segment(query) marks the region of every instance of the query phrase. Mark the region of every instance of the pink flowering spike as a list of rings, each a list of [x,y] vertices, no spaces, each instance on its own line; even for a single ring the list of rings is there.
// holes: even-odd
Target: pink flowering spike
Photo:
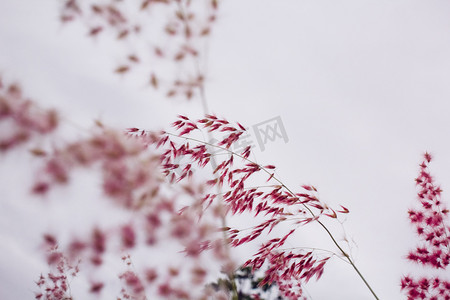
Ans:
[[[104,233],[100,229],[96,228],[93,230],[92,237],[92,245],[94,252],[100,254],[104,252],[105,252],[106,246],[106,237]]]
[[[344,214],[349,213],[349,210],[345,207],[341,205],[340,205],[342,209],[343,210],[336,211],[340,213],[346,213]]]
[[[104,283],[100,282],[95,282],[91,284],[90,293],[97,294],[99,294],[104,287]]]
[[[156,146],[158,148],[163,145],[167,142],[169,137],[167,135],[163,137],[159,140],[159,141]]]
[[[418,190],[418,196],[419,204],[416,209],[408,209],[408,215],[411,223],[415,228],[421,242],[415,249],[410,251],[406,257],[409,261],[436,269],[447,269],[450,263],[450,255],[448,251],[450,244],[450,240],[448,237],[450,233],[450,229],[448,217],[444,212],[448,210],[442,202],[440,198],[441,194],[441,188],[434,183],[434,179],[430,174],[428,170],[428,164],[432,161],[432,156],[426,151],[423,161],[420,165],[419,175],[415,180]],[[417,279],[410,276],[404,276],[401,280],[401,290],[407,295],[408,299],[415,300],[424,299],[429,300],[446,299],[450,299],[450,284],[446,285],[444,280],[437,278],[431,279],[426,277],[422,277]]]
[[[178,129],[184,126],[185,123],[181,120],[178,120],[172,123],[172,127],[174,127]]]
[[[117,67],[114,71],[115,73],[122,74],[127,73],[130,69],[130,67],[126,65],[124,65]],[[101,31],[101,29],[99,28],[96,29],[100,29],[97,33]]]
[[[138,275],[134,272],[130,271],[127,271],[122,274],[118,277],[121,279],[125,282],[126,287],[130,290],[131,290],[132,294],[136,295],[140,295],[142,296],[145,290],[144,286],[141,280]]]
[[[426,265],[430,265],[436,268],[442,268],[448,265],[442,256],[449,244],[448,239],[443,239],[441,232],[446,232],[448,227],[445,223],[448,222],[445,214],[441,212],[446,210],[440,199],[441,189],[434,184],[432,176],[428,172],[428,170],[421,167],[421,170],[417,181],[422,181],[426,184],[421,184],[418,194],[421,206],[418,210],[410,209],[408,212],[411,224],[415,225],[417,231],[420,235],[425,237],[425,244],[426,248],[422,247],[418,247],[407,256],[409,260]],[[425,152],[423,164],[431,162],[431,155]]]
[[[267,182],[271,180],[274,176],[274,173],[271,173],[271,174],[267,180],[265,181]]]
[[[89,32],[90,37],[91,36],[95,36],[98,35],[102,30],[103,32],[103,27],[99,26],[97,26],[92,28],[91,28]]]
[[[337,216],[336,212],[332,210],[332,213],[330,214],[324,214],[324,215],[329,217],[332,218],[337,218]]]
[[[50,187],[49,183],[45,182],[37,182],[32,188],[32,193],[36,195],[43,195],[47,193],[49,191]]]
[[[425,152],[424,157],[427,163],[428,161],[428,163],[431,162],[432,158],[431,154],[430,154],[427,152]]]
[[[121,231],[122,239],[122,243],[123,247],[127,249],[132,248],[135,246],[136,242],[136,237],[135,232],[132,226],[130,225],[126,225],[122,227]]]
[[[9,151],[20,145],[24,144],[29,141],[35,136],[49,134],[56,129],[59,121],[56,112],[53,110],[45,110],[39,107],[32,101],[22,95],[22,92],[19,86],[15,84],[12,84],[7,87],[6,91],[2,89],[0,92],[0,121],[6,121],[10,122],[11,128],[3,132],[3,136],[0,139],[0,152]]]
[[[239,123],[237,123],[239,127],[242,131],[246,131],[245,127]]]
[[[247,146],[242,153],[242,156],[246,159],[250,156],[251,152],[250,153],[251,147],[252,146]]]
[[[58,243],[56,237],[54,235],[50,234],[44,234],[43,239],[44,237],[44,241],[46,248],[50,249],[54,249],[56,248]]]
[[[193,128],[194,129],[200,129],[198,127],[195,123],[191,122],[187,122],[186,125]]]

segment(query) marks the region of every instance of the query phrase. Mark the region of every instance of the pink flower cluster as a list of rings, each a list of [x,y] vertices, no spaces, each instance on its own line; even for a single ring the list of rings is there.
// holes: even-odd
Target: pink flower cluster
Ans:
[[[110,129],[98,128],[92,136],[57,148],[51,153],[43,152],[45,161],[44,166],[33,189],[33,193],[42,194],[47,193],[50,187],[59,184],[64,184],[69,181],[70,173],[73,169],[100,166],[103,176],[103,189],[106,194],[128,208],[136,207],[146,202],[158,187],[159,179],[152,170],[157,167],[154,156],[145,152],[145,146],[138,141],[128,139],[120,133]]]
[[[436,269],[446,269],[450,263],[450,229],[448,217],[449,211],[441,200],[441,188],[433,182],[434,180],[429,171],[428,166],[432,159],[430,153],[425,153],[423,162],[421,162],[419,176],[415,179],[416,183],[419,188],[418,195],[419,206],[408,211],[410,222],[415,228],[421,244],[407,254],[407,259],[418,264]],[[445,299],[450,299],[450,282],[437,278],[430,279],[425,277],[415,279],[411,276],[404,276],[401,282],[401,288],[411,300],[418,299],[436,300]]]
[[[184,116],[179,116],[179,120],[172,124],[178,130],[178,134],[162,133],[158,138],[148,132],[133,128],[127,132],[162,147],[161,165],[165,174],[174,182],[180,182],[192,176],[192,167],[203,168],[212,162],[211,147],[224,151],[227,155],[216,155],[212,175],[205,180],[206,186],[219,189],[221,193],[207,193],[199,204],[204,212],[211,207],[218,217],[247,213],[254,216],[263,215],[267,219],[256,226],[248,233],[236,228],[226,227],[222,229],[227,233],[229,246],[235,247],[251,242],[262,236],[263,231],[268,235],[276,227],[283,223],[294,227],[298,227],[315,221],[320,222],[320,217],[337,218],[337,213],[349,213],[346,208],[336,211],[320,201],[315,194],[317,190],[312,186],[303,186],[303,193],[294,193],[279,181],[275,176],[273,165],[263,166],[249,160],[250,146],[238,153],[230,150],[231,146],[236,142],[245,131],[245,127],[239,124],[234,125],[213,115],[208,115],[196,122]],[[244,264],[257,270],[265,263],[270,264],[263,284],[276,282],[284,296],[290,299],[300,299],[302,295],[302,285],[314,276],[319,279],[323,272],[325,264],[330,257],[316,258],[314,252],[288,251],[282,248],[285,242],[296,230],[292,229],[281,238],[275,238],[263,244],[253,258]],[[197,139],[193,135],[203,129],[225,135],[216,143],[210,144]],[[178,156],[188,157],[189,163],[181,167],[176,161]],[[262,179],[270,184],[260,187],[248,186],[253,182]],[[181,143],[177,143],[181,139],[185,140]]]
[[[81,260],[83,265],[88,265],[94,269],[104,266],[104,256],[113,253],[131,252],[138,248],[157,249],[165,246],[168,241],[180,248],[178,252],[189,257],[190,262],[176,268],[165,266],[140,265],[140,270],[130,268],[119,275],[124,287],[121,292],[123,299],[144,299],[147,292],[161,297],[178,298],[200,297],[204,292],[202,288],[206,282],[209,268],[203,268],[205,257],[213,257],[216,262],[231,270],[233,265],[220,230],[220,218],[205,214],[202,206],[204,195],[204,185],[197,185],[192,179],[186,184],[172,185],[165,177],[171,169],[165,158],[167,154],[159,154],[148,144],[162,138],[160,134],[152,133],[140,138],[112,130],[99,125],[87,138],[56,147],[52,153],[42,152],[43,165],[32,191],[42,196],[50,193],[53,186],[70,183],[73,170],[84,168],[100,171],[102,178],[102,187],[104,192],[113,202],[131,213],[129,221],[110,228],[95,227],[87,238],[74,238],[66,245],[59,245],[54,237],[47,235],[46,240],[59,247],[58,258],[53,254],[49,262],[59,259],[70,263]],[[90,290],[92,294],[100,294],[108,285],[99,278],[93,278]],[[187,149],[191,156],[201,160],[204,153],[198,149],[193,150]],[[46,290],[48,286],[40,283],[39,288]],[[187,272],[190,282],[183,282]],[[130,266],[131,257],[127,257],[127,266]],[[56,296],[56,291],[53,287],[51,295]]]
[[[197,65],[204,49],[205,40],[210,34],[217,17],[218,5],[218,0],[199,1],[173,0],[149,0],[133,1],[132,4],[114,0],[104,1],[94,1],[65,0],[62,5],[61,16],[61,21],[65,23],[78,19],[82,20],[83,24],[87,24],[89,36],[96,37],[103,33],[111,33],[119,43],[126,45],[129,52],[130,44],[126,44],[131,38],[135,43],[137,35],[141,39],[146,39],[146,46],[151,43],[153,50],[141,53],[127,53],[121,63],[115,68],[115,73],[125,74],[140,66],[143,61],[165,61],[180,67],[190,70],[192,65]],[[191,99],[203,84],[204,80],[203,72],[199,69],[191,71],[186,74],[178,74],[176,79],[170,80],[161,75],[162,70],[155,70],[154,63],[144,66],[149,75],[148,83],[155,89],[164,84],[167,97],[181,96],[187,99]],[[155,10],[157,14],[170,16],[161,24],[155,22],[148,26],[142,26],[141,23],[147,23],[153,20],[159,20],[151,15]],[[162,36],[142,31],[149,27],[160,28],[162,32]],[[169,43],[163,43],[166,38]]]
[[[405,291],[407,296],[408,300],[420,299],[421,300],[450,300],[450,281],[443,280],[437,277],[433,278],[428,278],[424,277],[419,279],[414,279],[410,276],[404,276],[401,281],[401,289]]]
[[[17,84],[12,84],[8,86],[3,86],[0,77],[0,128],[2,133],[0,137],[0,152],[10,150],[28,141],[34,136],[47,134],[55,130],[59,122],[57,114],[54,110],[43,110],[36,105],[30,100],[23,96],[20,88]],[[39,150],[34,153],[39,156]]]
[[[78,264],[72,265],[58,248],[56,240],[53,236],[49,235],[44,236],[45,242],[45,246],[47,249],[47,259],[48,263],[52,269],[45,277],[42,273],[36,283],[41,290],[41,292],[35,293],[35,299],[42,300],[64,299],[69,300],[73,299],[70,290],[70,280],[76,277],[79,272],[79,268]]]

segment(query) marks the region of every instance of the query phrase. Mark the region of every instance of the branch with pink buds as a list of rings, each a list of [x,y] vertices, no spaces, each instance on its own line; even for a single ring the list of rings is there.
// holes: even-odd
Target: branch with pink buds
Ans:
[[[286,226],[295,227],[279,238],[272,239],[262,244],[257,253],[242,266],[251,266],[255,270],[260,268],[265,264],[269,265],[262,284],[275,282],[284,296],[290,299],[301,299],[303,295],[302,286],[314,277],[319,279],[330,256],[318,258],[314,251],[284,250],[283,245],[298,228],[313,222],[318,223],[326,232],[344,259],[348,261],[364,282],[376,299],[377,297],[352,260],[321,220],[325,218],[337,219],[339,214],[345,214],[350,211],[342,206],[340,211],[333,209],[316,197],[316,188],[312,186],[303,186],[303,192],[295,193],[280,181],[275,175],[273,165],[260,165],[249,159],[251,152],[250,145],[240,152],[229,150],[245,131],[245,127],[238,123],[234,125],[213,115],[209,115],[195,122],[184,116],[172,124],[178,132],[174,134],[163,132],[159,135],[135,128],[128,129],[128,134],[141,139],[162,149],[161,164],[164,174],[173,182],[179,182],[192,176],[194,167],[203,168],[210,163],[212,153],[207,148],[214,148],[222,151],[226,154],[220,158],[216,154],[217,165],[213,171],[212,178],[205,181],[206,185],[223,189],[223,194],[207,193],[203,198],[201,204],[204,210],[212,206],[223,215],[238,215],[246,213],[255,217],[262,215],[265,220],[251,229],[249,234],[236,228],[227,227],[222,229],[227,233],[229,245],[234,248],[261,238],[263,233],[269,234],[276,228]],[[224,134],[221,140],[214,144],[202,141],[193,135],[197,132],[201,134],[201,129]],[[176,161],[179,156],[188,158],[189,163],[182,166]],[[251,183],[263,179],[269,185],[253,187]],[[180,138],[185,141],[179,143]]]

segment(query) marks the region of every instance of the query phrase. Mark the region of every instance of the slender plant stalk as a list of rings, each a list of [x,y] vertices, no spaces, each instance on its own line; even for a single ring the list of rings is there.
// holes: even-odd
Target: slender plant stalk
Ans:
[[[175,137],[182,138],[200,143],[206,145],[221,149],[228,152],[233,155],[235,155],[249,162],[257,165],[273,179],[278,182],[281,186],[293,196],[296,194],[290,189],[280,180],[275,176],[274,176],[262,166],[239,154],[232,151],[227,148],[216,145],[193,138],[187,137],[181,137],[177,135],[170,133],[166,132],[167,134]],[[331,239],[334,244],[360,277],[375,299],[380,300],[376,294],[370,285],[360,271],[348,254],[346,253],[337,241],[334,236],[330,231],[320,220],[316,220],[321,227],[325,230],[327,234]],[[309,207],[304,204],[301,204],[306,208],[313,218],[317,216],[314,213]],[[234,280],[231,282],[234,283]]]

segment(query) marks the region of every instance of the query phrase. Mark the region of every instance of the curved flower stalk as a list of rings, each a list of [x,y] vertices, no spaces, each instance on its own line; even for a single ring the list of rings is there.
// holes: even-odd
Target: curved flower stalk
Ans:
[[[95,268],[100,268],[107,253],[131,252],[139,246],[156,247],[164,234],[177,242],[193,263],[175,271],[170,267],[164,270],[156,270],[154,266],[142,265],[140,270],[131,269],[120,274],[124,287],[121,293],[123,298],[146,299],[146,293],[164,298],[188,299],[214,292],[201,289],[204,285],[209,270],[199,267],[206,254],[212,256],[228,274],[236,270],[227,250],[227,244],[235,247],[254,241],[284,223],[294,228],[281,237],[271,239],[263,244],[253,258],[243,264],[257,270],[264,264],[268,264],[265,278],[260,284],[276,283],[285,297],[299,300],[302,296],[302,285],[314,277],[319,279],[330,256],[319,256],[313,251],[290,250],[282,249],[285,243],[298,227],[313,222],[321,224],[346,259],[353,263],[320,220],[325,217],[335,219],[341,213],[348,213],[347,209],[334,210],[318,199],[314,186],[303,186],[303,192],[294,193],[275,177],[273,164],[263,166],[249,160],[251,150],[248,146],[240,153],[229,150],[246,130],[241,124],[235,125],[211,115],[207,116],[196,123],[183,116],[173,124],[179,134],[145,132],[135,128],[129,129],[127,135],[100,125],[87,137],[73,142],[53,146],[52,152],[37,148],[31,152],[43,160],[43,166],[39,171],[32,193],[45,196],[54,186],[70,184],[72,171],[81,168],[99,170],[102,175],[102,190],[117,205],[132,213],[132,219],[113,228],[93,228],[89,238],[75,238],[66,245],[60,245],[55,236],[47,235],[44,241],[51,246],[47,258],[50,265],[56,266],[57,273],[39,278],[38,285],[41,289],[36,298],[49,299],[59,293],[70,290],[63,271],[70,271],[78,260]],[[57,121],[54,113],[44,113],[40,110],[15,109],[15,105],[23,100],[13,87],[7,91],[3,101],[3,117],[12,120],[13,126],[44,134],[56,129]],[[265,221],[255,226],[250,231],[222,226],[220,220],[225,215],[238,215],[245,213],[264,217]],[[202,184],[196,185],[192,180],[195,169],[201,169],[212,162],[211,146],[227,153],[218,160],[212,176]],[[215,144],[203,142],[192,135],[202,127],[211,132],[220,132],[226,136]],[[97,295],[106,287],[106,283],[93,277],[90,292]],[[188,288],[179,281],[184,270],[198,289]],[[268,183],[264,186],[251,187],[250,183],[262,179]],[[216,193],[206,192],[217,186],[224,188],[220,196]],[[180,156],[191,161],[181,167],[176,161]],[[153,146],[162,148],[162,153],[157,153]],[[120,240],[119,247],[115,246],[113,240]],[[25,101],[27,107],[33,107],[32,102]],[[227,232],[225,242],[220,232]],[[181,144],[172,140],[181,139],[185,141]],[[129,267],[131,259],[124,259]],[[168,185],[164,177],[174,184]]]
[[[257,269],[268,263],[265,279],[261,281],[262,285],[275,282],[284,296],[290,299],[302,299],[303,293],[302,286],[314,277],[320,279],[326,263],[331,256],[318,256],[315,251],[286,250],[282,247],[298,227],[314,222],[320,224],[338,249],[341,256],[351,264],[376,298],[378,299],[353,262],[321,220],[325,218],[337,219],[339,214],[344,214],[350,212],[344,206],[337,210],[331,208],[317,197],[315,186],[303,186],[301,192],[295,193],[276,178],[273,165],[260,165],[250,160],[251,148],[247,147],[241,152],[235,152],[229,149],[246,130],[240,123],[234,125],[213,115],[207,115],[202,120],[192,121],[187,116],[181,116],[173,125],[177,131],[176,135],[164,131],[158,135],[136,128],[129,128],[128,133],[162,149],[161,166],[165,175],[173,182],[180,182],[192,176],[194,167],[203,168],[210,163],[212,155],[211,148],[221,150],[226,153],[220,156],[216,154],[217,166],[205,182],[209,187],[222,187],[221,201],[217,201],[218,194],[208,193],[202,198],[201,205],[203,210],[212,209],[220,214],[235,215],[246,213],[256,217],[263,216],[264,220],[249,231],[228,227],[221,229],[228,233],[228,242],[233,248],[254,241],[264,235],[269,234],[276,228],[283,228],[281,224],[295,228],[278,238],[274,238],[262,244],[257,253],[242,266]],[[195,136],[196,133],[201,135],[201,129],[223,134],[222,138],[215,144],[204,142]],[[254,187],[251,183],[260,179],[265,180],[267,185]],[[179,156],[188,158],[188,163],[180,165],[178,160]]]
[[[441,195],[442,191],[440,186],[436,185],[428,167],[433,157],[429,153],[425,153],[424,159],[420,165],[419,175],[415,180],[418,187],[417,199],[420,205],[408,211],[410,223],[415,227],[420,243],[417,247],[409,252],[406,258],[410,261],[428,268],[447,270],[450,263],[450,226],[448,217],[449,211],[445,204],[441,201]],[[431,278],[423,277],[416,279],[409,275],[403,277],[401,281],[401,288],[405,293],[409,300],[422,299],[431,300],[446,299],[450,299],[450,281],[445,280],[437,277]]]
[[[262,244],[258,252],[244,264],[257,270],[264,264],[268,265],[263,285],[275,282],[286,298],[299,299],[303,296],[302,285],[314,277],[319,279],[330,256],[319,256],[313,251],[287,250],[282,247],[298,227],[314,222],[321,224],[340,251],[343,257],[354,264],[320,220],[326,218],[336,219],[340,213],[348,213],[347,209],[334,210],[318,199],[314,186],[303,186],[303,192],[294,193],[276,178],[273,165],[262,166],[250,160],[251,148],[247,147],[240,153],[230,151],[231,147],[246,130],[241,124],[234,125],[211,114],[195,123],[182,115],[174,124],[179,134],[145,132],[135,128],[128,130],[128,136],[99,124],[88,137],[72,142],[55,145],[52,151],[36,148],[32,152],[43,160],[43,166],[39,171],[32,193],[39,195],[49,194],[54,186],[70,184],[71,173],[78,168],[87,168],[100,171],[102,175],[102,190],[113,202],[131,213],[129,221],[110,228],[93,228],[87,239],[74,238],[68,244],[60,245],[56,237],[49,234],[44,238],[50,249],[47,257],[49,264],[56,267],[56,272],[40,278],[38,284],[41,290],[36,296],[40,299],[50,299],[70,290],[65,273],[71,270],[79,260],[96,269],[103,265],[105,255],[109,253],[121,253],[127,266],[131,266],[131,258],[123,253],[132,251],[140,246],[150,248],[162,245],[161,237],[166,236],[175,241],[192,263],[177,267],[176,271],[170,266],[158,271],[155,266],[139,265],[140,269],[130,269],[119,274],[124,286],[121,294],[123,298],[146,299],[148,293],[154,297],[185,299],[209,295],[215,291],[203,290],[209,270],[201,267],[206,256],[212,256],[227,274],[236,270],[228,252],[227,245],[234,247],[255,241],[284,223],[294,228],[279,238],[273,238]],[[9,87],[4,101],[2,117],[13,121],[13,128],[23,128],[43,134],[51,132],[57,126],[56,115],[39,110],[15,109],[14,105],[24,100]],[[264,216],[265,220],[248,231],[224,226],[219,222],[224,215],[238,215],[245,213],[258,216]],[[218,160],[212,176],[197,186],[192,180],[194,172],[211,163],[211,147],[227,152]],[[211,132],[221,132],[225,136],[216,143],[206,143],[192,136],[201,128],[205,128]],[[91,278],[90,293],[99,294],[108,285],[98,278]],[[262,179],[268,182],[265,186],[251,187],[251,183]],[[182,166],[176,161],[180,156],[192,162]],[[183,271],[191,280],[188,286],[181,281]],[[221,195],[207,191],[219,186],[223,188]],[[34,107],[33,102],[25,101],[27,107]],[[162,148],[162,153],[157,153],[153,146]],[[224,242],[222,232],[228,233]],[[185,140],[181,144],[175,141],[180,139]],[[167,184],[165,177],[173,184]]]

